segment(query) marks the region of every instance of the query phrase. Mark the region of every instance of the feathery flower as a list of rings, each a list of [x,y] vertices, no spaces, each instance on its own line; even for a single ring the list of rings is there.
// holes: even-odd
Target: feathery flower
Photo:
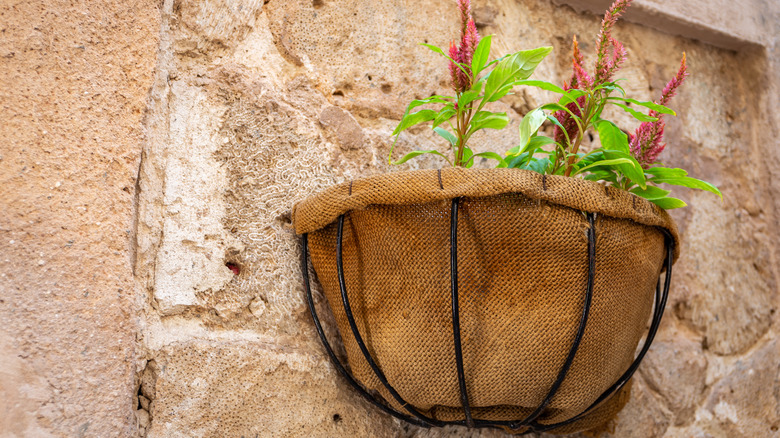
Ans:
[[[571,88],[584,89],[588,89],[592,87],[593,83],[592,79],[583,66],[584,60],[579,48],[578,42],[575,35],[573,38],[573,59],[572,63],[573,71],[571,82]]]
[[[480,38],[473,20],[469,19],[467,22],[465,31],[463,35],[460,49],[461,51],[461,62],[463,62],[470,65],[475,51]]]
[[[455,62],[461,62],[460,61],[460,53],[458,47],[454,41],[451,41],[449,49],[449,56],[454,62],[450,60],[448,66],[452,81],[453,88],[457,91],[464,91],[466,82],[465,75]]]
[[[462,92],[468,90],[471,86],[470,65],[475,51],[480,39],[476,26],[471,15],[471,9],[470,0],[459,0],[457,2],[461,20],[461,27],[460,44],[456,45],[454,41],[450,43],[449,56],[453,60],[449,62],[449,69],[452,79],[452,86],[458,92]],[[466,64],[463,66],[467,73],[466,73],[454,63]]]
[[[611,35],[612,29],[617,20],[625,11],[630,6],[631,0],[615,0],[603,17],[601,29],[598,36],[597,43],[597,50],[596,73],[595,83],[600,84],[609,81],[620,65],[625,59],[625,50],[622,45],[615,39]]]
[[[565,134],[557,124],[554,130],[554,140],[562,145],[571,145],[574,141],[579,131],[579,127],[574,119],[568,111],[559,110],[553,115],[565,129]],[[577,100],[577,104],[571,103],[567,104],[566,108],[578,118],[582,118],[581,109],[585,104],[586,96],[580,96]],[[567,90],[577,87],[570,86],[564,83],[564,89]]]
[[[683,51],[683,54],[680,67],[676,75],[666,86],[663,90],[661,99],[657,103],[661,105],[666,105],[676,94],[677,88],[681,85],[684,80],[689,74],[687,70],[686,59],[686,55]]]
[[[610,37],[611,54],[603,59],[602,65],[598,69],[596,73],[598,84],[611,81],[614,75],[620,67],[620,65],[627,59],[627,52],[623,45],[615,38]]]
[[[462,27],[461,28],[461,34],[465,33],[466,27],[467,22],[472,18],[472,12],[470,2],[470,0],[457,0],[457,4],[460,15]]]
[[[634,135],[629,134],[629,145],[631,153],[644,168],[649,168],[652,164],[656,162],[659,155],[664,150],[666,145],[662,142],[664,133],[665,123],[662,118],[664,115],[652,110],[648,114],[659,119],[653,122],[643,122],[637,129]],[[686,56],[684,52],[680,67],[676,75],[667,84],[663,90],[661,97],[656,103],[665,106],[676,94],[677,90],[684,80],[688,75],[686,61]]]
[[[573,39],[573,47],[572,66],[573,72],[570,84],[563,83],[565,90],[574,89],[581,89],[586,90],[591,88],[593,84],[593,80],[583,67],[584,59],[579,49],[579,45],[575,35]],[[571,146],[574,141],[579,130],[577,123],[567,111],[559,110],[553,115],[565,129],[565,135],[563,130],[556,125],[554,132],[554,137],[557,142],[563,145],[567,144]],[[586,96],[582,96],[577,99],[577,104],[569,103],[565,107],[579,118],[582,116],[580,108],[585,105]]]

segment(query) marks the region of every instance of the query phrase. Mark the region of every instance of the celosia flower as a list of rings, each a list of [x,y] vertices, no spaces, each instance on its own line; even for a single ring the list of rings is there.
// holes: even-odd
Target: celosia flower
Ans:
[[[584,59],[579,49],[579,45],[575,35],[573,39],[572,77],[569,85],[564,83],[564,89],[572,89],[591,90],[595,86],[610,81],[626,58],[627,53],[622,44],[611,36],[612,28],[618,19],[630,4],[631,0],[615,0],[604,16],[597,42],[598,54],[596,65],[595,77],[591,76],[584,68]],[[569,142],[566,141],[566,136],[561,128],[556,126],[554,136],[557,143],[572,145],[579,128],[569,112],[560,110],[554,115],[564,128],[567,135],[568,133]],[[587,99],[583,96],[577,99],[578,106],[573,103],[567,104],[567,109],[580,118],[582,113],[580,109],[585,103]]]
[[[449,48],[449,55],[451,59],[455,61],[450,61],[448,66],[451,76],[453,88],[457,91],[463,91],[466,87],[468,81],[465,76],[464,72],[460,69],[456,63],[460,61],[460,52],[456,43],[452,41]]]
[[[593,84],[593,80],[583,67],[583,57],[580,51],[576,36],[573,37],[573,50],[572,67],[573,71],[570,85],[564,82],[564,89],[589,89]],[[560,110],[553,115],[565,129],[565,133],[560,127],[556,126],[554,132],[554,139],[561,144],[570,144],[574,141],[579,129],[578,125],[569,112]],[[565,107],[579,118],[582,116],[580,108],[585,104],[586,97],[582,96],[577,99],[577,104],[570,103]]]
[[[565,129],[565,134],[557,124],[554,131],[554,137],[555,141],[563,145],[567,144],[571,145],[574,141],[579,130],[579,127],[574,119],[568,111],[559,110],[553,115]],[[580,96],[577,100],[577,104],[573,103],[566,104],[566,108],[578,118],[582,117],[580,108],[585,104],[586,96]],[[564,89],[567,90],[573,88],[564,83]]]
[[[471,9],[470,0],[458,0],[458,8],[460,13],[461,23],[461,31],[460,44],[456,45],[454,41],[450,43],[449,56],[453,60],[449,62],[449,70],[451,75],[453,88],[458,92],[462,92],[467,90],[471,87],[470,66],[474,53],[479,42],[480,38],[471,14]],[[461,63],[468,74],[461,70],[456,63]]]
[[[464,34],[467,22],[472,18],[472,12],[470,2],[470,0],[457,0],[457,4],[460,15],[461,23],[462,25],[461,30],[461,34]]]
[[[616,0],[605,14],[597,41],[597,55],[595,84],[600,84],[610,81],[612,77],[626,57],[626,52],[624,48],[611,34],[612,29],[617,20],[625,11],[630,4],[632,0]]]
[[[475,51],[480,39],[474,21],[470,18],[466,24],[465,33],[464,31],[460,48],[461,54],[461,62],[470,65]]]
[[[604,57],[600,66],[597,66],[596,79],[597,83],[600,84],[611,81],[615,73],[620,67],[621,64],[626,60],[627,52],[621,43],[614,38],[610,38],[611,55]]]
[[[578,42],[575,35],[573,38],[573,62],[572,60],[573,73],[571,81],[571,88],[582,89],[590,89],[593,84],[593,80],[583,67],[583,57],[579,49]]]
[[[652,110],[648,114],[659,119],[653,122],[643,122],[637,129],[634,135],[629,134],[629,144],[631,153],[644,168],[649,168],[652,164],[656,162],[659,155],[664,149],[666,145],[662,142],[665,124],[662,118],[664,115]],[[669,81],[663,90],[661,98],[656,103],[666,106],[671,99],[676,94],[677,90],[687,76],[688,75],[685,54],[683,53],[681,64],[676,76]]]

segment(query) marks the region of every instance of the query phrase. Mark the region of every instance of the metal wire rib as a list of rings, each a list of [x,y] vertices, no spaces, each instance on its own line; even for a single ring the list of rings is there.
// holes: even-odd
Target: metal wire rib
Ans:
[[[339,373],[347,380],[349,384],[371,403],[383,411],[397,418],[422,427],[430,427],[427,423],[422,422],[415,418],[405,415],[394,410],[377,400],[371,395],[349,374],[335,354],[325,334],[317,314],[312,295],[308,270],[308,234],[302,235],[302,270],[308,307],[313,319],[316,330],[324,346],[329,357]]]
[[[450,250],[451,262],[451,291],[452,313],[452,322],[454,341],[456,363],[461,402],[465,417],[466,425],[472,429],[475,425],[472,416],[466,386],[463,360],[461,340],[459,313],[458,280],[457,245],[458,208],[459,198],[452,199],[451,214]]]
[[[344,277],[342,254],[344,215],[340,215],[338,221],[337,244],[337,250],[336,255],[338,278],[342,301],[347,318],[353,335],[364,357],[373,371],[377,376],[382,384],[396,401],[402,407],[419,420],[434,426],[441,426],[445,423],[426,416],[418,411],[415,407],[406,402],[388,381],[386,377],[373,358],[367,348],[356,324],[347,293]]]
[[[527,417],[518,421],[480,420],[472,417],[465,380],[460,331],[457,274],[457,230],[459,197],[452,200],[450,240],[451,244],[451,285],[453,320],[453,335],[455,344],[458,379],[465,420],[451,421],[441,421],[424,415],[405,401],[389,383],[366,347],[358,329],[350,306],[344,278],[342,252],[344,215],[339,216],[337,242],[337,271],[343,306],[353,335],[366,360],[383,385],[398,403],[413,416],[400,413],[365,390],[343,366],[333,351],[322,328],[313,302],[308,271],[308,234],[302,236],[302,268],[308,304],[318,334],[336,368],[359,393],[384,412],[415,425],[423,427],[451,425],[462,425],[478,428],[490,427],[529,428],[526,432],[544,432],[571,424],[581,419],[623,387],[635,372],[648,350],[660,325],[670,288],[674,249],[674,240],[668,230],[660,229],[664,234],[667,251],[665,263],[666,273],[662,292],[660,275],[656,288],[653,316],[645,343],[636,358],[620,378],[604,392],[583,412],[567,420],[550,424],[541,424],[537,421],[560,388],[572,364],[584,334],[591,306],[595,273],[595,248],[596,240],[594,224],[595,213],[588,213],[588,278],[582,313],[576,335],[566,359],[553,384],[541,404]]]
[[[592,301],[595,272],[596,248],[596,239],[594,221],[595,217],[595,213],[587,213],[587,217],[589,225],[587,232],[588,242],[588,273],[585,296],[583,301],[583,307],[578,328],[568,354],[559,372],[555,381],[540,405],[530,414],[524,419],[509,426],[514,429],[524,426],[529,426],[532,430],[536,430],[540,425],[534,421],[542,414],[557,392],[562,384],[573,362],[585,332]]]
[[[659,297],[660,287],[660,276],[657,284],[655,298],[655,305],[651,325],[642,348],[633,362],[620,378],[610,387],[606,390],[587,408],[581,413],[567,420],[551,424],[540,425],[535,431],[543,432],[564,426],[575,422],[581,419],[591,411],[618,391],[629,381],[643,359],[653,341],[661,321],[668,297],[670,286],[675,245],[674,240],[670,233],[664,229],[659,229],[664,233],[667,250],[667,255],[665,263],[666,274],[664,280],[664,286],[663,291]]]

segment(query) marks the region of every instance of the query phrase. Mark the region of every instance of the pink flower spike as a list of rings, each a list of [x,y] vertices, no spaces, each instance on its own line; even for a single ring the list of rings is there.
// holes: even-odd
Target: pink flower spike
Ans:
[[[629,136],[629,147],[631,153],[644,168],[648,168],[656,161],[659,154],[664,150],[665,146],[662,142],[665,123],[659,118],[659,120],[652,122],[643,122],[636,131],[634,136]]]
[[[460,50],[461,56],[461,62],[470,65],[475,51],[480,39],[477,29],[473,20],[469,19],[464,33]]]
[[[597,41],[596,81],[599,84],[608,81],[601,75],[610,71],[614,74],[617,69],[617,64],[619,64],[615,58],[609,56],[609,51],[610,47],[615,47],[614,42],[616,42],[611,35],[612,28],[618,19],[631,4],[631,0],[615,0],[604,16]]]
[[[460,13],[461,23],[461,33],[465,34],[468,21],[471,19],[472,15],[470,0],[457,0],[458,9]]]
[[[597,72],[597,76],[601,82],[600,83],[611,81],[615,74],[619,69],[621,64],[627,59],[627,53],[625,48],[617,39],[610,37],[610,45],[612,48],[611,56],[605,58],[601,69]]]
[[[657,103],[661,105],[666,105],[676,94],[677,90],[684,80],[689,74],[687,70],[686,59],[686,55],[684,52],[683,55],[680,67],[676,76],[669,81],[666,86],[663,90],[661,99]]]
[[[659,155],[665,149],[665,145],[662,141],[664,132],[665,124],[662,119],[663,115],[653,110],[648,114],[659,119],[654,122],[643,122],[636,131],[636,135],[631,137],[629,144],[631,153],[644,168],[647,168],[657,161]],[[663,105],[667,105],[671,98],[676,95],[677,90],[687,76],[686,56],[683,52],[683,56],[680,67],[675,77],[670,80],[662,91],[662,96],[656,103]]]
[[[553,115],[565,129],[565,135],[563,130],[556,125],[554,132],[554,137],[556,141],[562,144],[571,144],[575,139],[579,131],[577,123],[567,111],[559,110]],[[585,96],[580,96],[577,100],[577,104],[571,103],[567,104],[566,107],[572,113],[578,117],[582,116],[580,109],[585,104]],[[565,87],[566,90],[571,88]]]
[[[572,88],[589,89],[593,86],[593,81],[589,74],[585,70],[583,66],[583,57],[579,49],[578,42],[575,35],[573,39],[573,62],[572,60],[573,73],[571,83]]]
[[[448,67],[451,76],[453,89],[457,91],[462,91],[465,89],[463,79],[463,73],[455,62],[458,62],[460,62],[460,52],[455,42],[452,41],[449,48],[449,54],[450,58],[455,61],[449,61]]]

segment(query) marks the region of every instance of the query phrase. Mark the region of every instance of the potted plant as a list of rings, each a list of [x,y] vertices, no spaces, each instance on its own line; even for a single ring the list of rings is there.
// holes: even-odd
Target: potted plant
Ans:
[[[414,151],[393,162],[399,164],[422,154],[437,154],[451,163],[451,168],[390,173],[337,185],[294,206],[295,231],[303,236],[302,262],[308,301],[318,331],[335,365],[353,386],[379,408],[397,417],[422,426],[457,424],[473,427],[501,427],[515,432],[544,431],[567,433],[604,426],[627,402],[630,378],[655,336],[668,295],[672,264],[679,254],[677,226],[665,210],[685,205],[656,184],[673,184],[719,192],[713,185],[688,177],[684,170],[664,167],[655,161],[663,147],[663,116],[675,114],[666,106],[687,74],[685,60],[656,103],[629,99],[614,77],[627,53],[610,31],[631,0],[617,0],[606,13],[597,42],[598,55],[594,74],[587,73],[575,38],[572,80],[561,87],[528,77],[552,48],[519,51],[489,62],[491,36],[479,37],[467,0],[458,0],[461,39],[447,50],[425,45],[448,60],[454,94],[412,101],[394,133],[396,137],[411,126],[426,122],[449,144],[449,151]],[[505,113],[491,112],[488,104],[504,97],[516,86],[535,86],[561,95],[557,100],[527,113],[520,122],[519,145],[503,155],[493,152],[474,153],[467,142],[480,129],[503,129],[510,121]],[[349,371],[336,357],[325,336],[316,313],[309,284],[309,257],[332,311],[346,349]],[[608,104],[623,109],[641,121],[634,135],[626,135],[602,114]],[[581,141],[592,126],[597,130],[601,146],[584,152]],[[496,169],[473,169],[476,158],[496,161]],[[555,127],[551,138],[538,132],[545,122]],[[649,318],[651,323],[642,348],[635,354]],[[646,114],[628,105],[649,109]]]

